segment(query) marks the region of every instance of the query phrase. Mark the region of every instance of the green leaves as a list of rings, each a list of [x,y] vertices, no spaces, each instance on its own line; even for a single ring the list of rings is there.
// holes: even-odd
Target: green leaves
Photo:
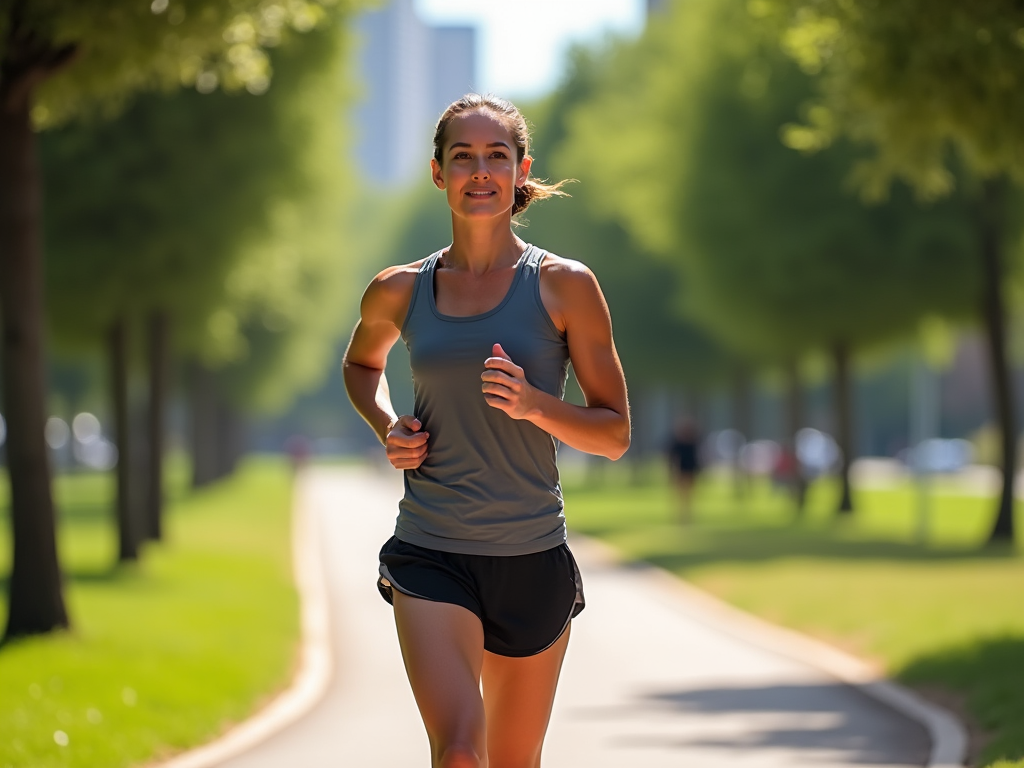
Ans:
[[[208,93],[219,88],[265,93],[272,75],[268,51],[295,32],[307,32],[331,18],[327,9],[352,3],[336,0],[113,0],[42,0],[15,6],[22,12],[8,9],[0,13],[0,23],[7,28],[16,23],[25,35],[32,35],[55,48],[68,44],[77,47],[77,60],[41,86],[33,110],[34,120],[43,129],[74,118],[120,111],[130,96],[143,90],[170,90],[184,85]]]
[[[806,8],[764,0],[694,0],[677,4],[636,42],[608,49],[596,67],[589,95],[570,108],[555,167],[559,174],[581,177],[596,212],[623,225],[631,241],[658,256],[678,274],[676,306],[740,355],[763,362],[800,355],[841,341],[863,345],[915,330],[922,314],[962,316],[971,311],[978,282],[967,203],[961,196],[929,209],[916,204],[906,188],[894,187],[888,204],[865,206],[857,194],[856,181],[868,173],[865,152],[845,138],[842,106],[821,97],[809,70],[826,71],[845,49],[844,25],[857,18],[858,8],[843,2],[806,3]]]
[[[908,0],[896,3],[879,0],[777,0],[777,8],[788,13],[787,29],[782,36],[784,50],[807,72],[820,75],[819,103],[836,117],[829,126],[809,125],[790,133],[792,143],[808,142],[811,129],[821,146],[840,134],[873,146],[876,152],[859,167],[857,182],[869,197],[882,197],[895,178],[911,184],[922,197],[931,199],[950,193],[954,184],[951,162],[951,150],[968,171],[984,178],[1005,173],[1018,180],[1024,179],[1024,102],[1018,97],[1024,84],[1024,7],[1013,0],[977,0],[967,3],[952,0]]]
[[[41,145],[49,197],[46,212],[48,251],[47,275],[51,326],[64,346],[91,346],[116,315],[142,316],[155,307],[171,312],[178,352],[200,357],[209,367],[232,370],[230,387],[237,402],[258,410],[284,407],[296,392],[315,384],[333,358],[348,270],[342,247],[341,212],[347,201],[348,183],[341,111],[347,92],[346,39],[335,14],[331,22],[273,50],[275,78],[265,95],[220,91],[206,95],[192,91],[141,96],[115,121],[67,126],[43,133]]]

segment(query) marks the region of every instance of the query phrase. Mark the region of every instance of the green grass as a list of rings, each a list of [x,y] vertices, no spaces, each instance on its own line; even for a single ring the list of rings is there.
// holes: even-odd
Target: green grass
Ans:
[[[923,690],[941,688],[961,695],[974,719],[992,735],[981,756],[982,765],[1024,766],[1024,587],[1024,558],[1019,547],[982,548],[994,511],[993,500],[953,494],[939,484],[931,498],[929,536],[924,544],[916,540],[917,493],[913,487],[859,492],[855,497],[857,511],[852,519],[837,521],[833,513],[837,495],[834,485],[823,481],[811,488],[806,515],[797,522],[787,498],[762,481],[740,500],[725,479],[705,478],[695,500],[695,523],[684,527],[677,522],[673,492],[662,477],[650,478],[640,485],[630,485],[622,478],[612,477],[596,487],[579,481],[566,483],[567,517],[571,528],[606,540],[629,556],[662,566],[736,605],[775,622],[812,634],[875,662],[892,675]],[[993,762],[1002,758],[1022,761],[1005,765]],[[1018,516],[1019,529],[1024,533],[1024,516]]]
[[[248,461],[235,477],[203,492],[186,494],[178,482],[167,518],[166,543],[148,546],[139,565],[113,568],[117,545],[110,517],[111,478],[100,475],[72,475],[59,478],[55,485],[60,514],[59,547],[67,581],[66,596],[73,627],[70,632],[19,640],[0,647],[0,768],[71,766],[114,768],[142,763],[206,741],[248,714],[287,683],[295,658],[298,636],[297,599],[292,586],[289,531],[290,477],[284,464],[262,459]],[[0,535],[0,574],[9,571],[9,531],[5,524]],[[0,617],[6,613],[6,588],[0,602]],[[0,486],[0,508],[5,508],[6,489]]]

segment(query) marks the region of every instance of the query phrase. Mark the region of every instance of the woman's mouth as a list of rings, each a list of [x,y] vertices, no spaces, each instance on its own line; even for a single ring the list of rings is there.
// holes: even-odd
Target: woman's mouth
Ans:
[[[496,192],[488,190],[481,190],[477,191],[471,191],[467,193],[467,195],[474,198],[481,199],[488,198],[495,195]]]

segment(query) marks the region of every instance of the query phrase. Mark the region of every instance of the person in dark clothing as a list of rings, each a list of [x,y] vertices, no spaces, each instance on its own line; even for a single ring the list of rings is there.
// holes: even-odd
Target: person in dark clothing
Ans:
[[[678,512],[680,521],[686,525],[692,520],[692,499],[695,482],[700,471],[700,462],[699,449],[700,443],[698,430],[692,421],[684,419],[677,422],[667,449],[670,468],[678,502]]]

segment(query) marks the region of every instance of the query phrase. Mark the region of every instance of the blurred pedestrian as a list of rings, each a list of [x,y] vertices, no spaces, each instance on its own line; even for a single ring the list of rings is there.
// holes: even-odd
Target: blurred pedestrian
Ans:
[[[294,472],[297,473],[305,467],[308,463],[312,454],[312,445],[310,441],[306,436],[300,434],[296,434],[288,437],[285,442],[285,451],[289,458]]]
[[[787,492],[792,498],[797,512],[802,511],[803,507],[806,484],[803,474],[803,469],[793,446],[784,443],[776,460],[772,475],[775,486]]]
[[[531,179],[527,124],[515,105],[495,97],[470,94],[447,107],[435,130],[432,182],[446,193],[453,229],[452,244],[424,259],[384,270],[368,286],[344,363],[346,387],[354,406],[380,437],[392,466],[406,471],[395,534],[381,549],[378,588],[393,608],[406,670],[429,737],[433,767],[537,766],[572,620],[584,607],[581,578],[568,548],[555,453],[558,442],[615,460],[628,448],[630,428],[624,376],[613,344],[609,312],[593,273],[580,263],[550,254],[514,235],[511,219],[533,201],[560,194],[558,187]],[[415,414],[395,415],[384,372],[388,351],[401,335],[409,349],[414,382]],[[588,405],[576,407],[561,400],[570,359]]]
[[[700,455],[700,435],[696,425],[690,419],[680,419],[676,423],[666,451],[678,506],[679,521],[684,524],[692,522],[692,501],[695,484],[701,468]]]

